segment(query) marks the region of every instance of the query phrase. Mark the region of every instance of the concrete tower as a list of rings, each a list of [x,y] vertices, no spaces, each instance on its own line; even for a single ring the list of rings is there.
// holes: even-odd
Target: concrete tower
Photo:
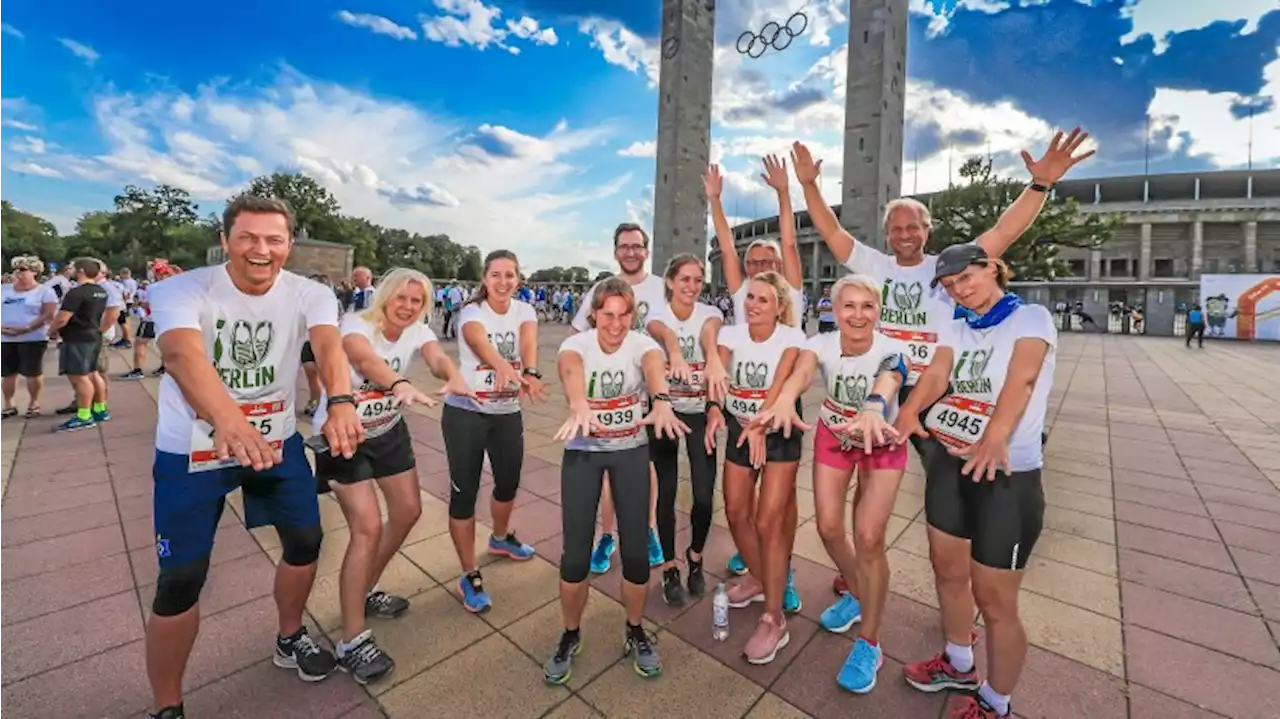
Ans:
[[[669,258],[688,251],[701,258],[706,256],[707,204],[701,178],[710,160],[710,120],[714,51],[715,0],[662,0],[662,32],[653,234],[652,272],[663,273]]]
[[[884,207],[891,200],[900,196],[903,150],[908,0],[850,0],[845,120],[841,224],[859,240],[884,250],[886,241],[881,222]]]

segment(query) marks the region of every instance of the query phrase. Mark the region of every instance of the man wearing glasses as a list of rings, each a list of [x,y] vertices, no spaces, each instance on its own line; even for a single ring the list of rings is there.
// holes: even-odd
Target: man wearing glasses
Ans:
[[[645,267],[650,252],[648,235],[637,223],[621,223],[614,231],[615,256],[620,268],[618,276],[632,286],[637,302],[633,329],[645,333],[647,316],[652,310],[662,307],[665,302],[664,288],[665,284],[661,277],[646,272]],[[573,329],[579,333],[588,330],[587,317],[589,313],[594,291],[594,286],[582,299],[577,313],[572,322]]]

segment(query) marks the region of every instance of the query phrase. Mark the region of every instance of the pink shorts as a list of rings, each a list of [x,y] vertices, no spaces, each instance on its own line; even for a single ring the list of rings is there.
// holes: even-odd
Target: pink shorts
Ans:
[[[876,448],[868,455],[863,448],[843,450],[839,439],[823,422],[818,422],[814,442],[815,461],[825,466],[844,471],[851,471],[858,467],[864,471],[884,469],[905,470],[907,463],[907,452],[906,445],[893,444]]]

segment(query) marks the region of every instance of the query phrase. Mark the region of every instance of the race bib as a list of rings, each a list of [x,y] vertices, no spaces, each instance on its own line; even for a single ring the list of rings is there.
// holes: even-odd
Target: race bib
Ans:
[[[357,415],[366,431],[366,438],[376,437],[384,433],[393,426],[400,417],[400,403],[391,392],[386,390],[370,388],[357,391],[352,394],[356,401]]]
[[[588,399],[588,405],[599,428],[591,430],[591,437],[603,440],[619,439],[633,436],[639,432],[638,422],[643,418],[640,394],[633,393],[625,396],[608,399]]]
[[[280,450],[283,444],[286,421],[291,410],[290,403],[282,399],[240,404],[240,408],[251,425],[255,427],[274,450]],[[193,423],[190,447],[188,472],[196,473],[240,465],[234,457],[223,460],[219,459],[215,450],[214,437],[215,431],[208,422],[197,418]]]
[[[931,332],[923,332],[882,327],[881,332],[885,335],[901,341],[907,346],[905,357],[908,364],[908,371],[907,386],[916,384],[920,376],[932,361],[938,339],[938,334]]]
[[[965,449],[976,443],[982,438],[990,418],[994,413],[995,405],[960,396],[950,395],[945,397],[930,408],[925,419],[925,427],[937,439],[944,444],[957,449]]]
[[[705,363],[691,362],[689,365],[692,371],[692,382],[688,384],[672,380],[669,389],[669,394],[674,398],[700,398],[705,395],[704,380]]]
[[[819,420],[830,429],[841,424],[849,424],[855,421],[859,413],[855,408],[839,403],[828,397],[823,402],[819,409]],[[862,448],[863,444],[860,437],[839,434],[835,435],[840,442],[842,449]]]
[[[747,424],[760,412],[768,394],[768,390],[762,389],[748,389],[730,385],[726,405],[729,412],[743,424]]]
[[[473,370],[470,385],[476,392],[476,396],[483,402],[512,402],[517,400],[519,396],[519,387],[511,388],[495,387],[496,377],[496,370],[485,364],[480,364]],[[524,365],[519,361],[510,361],[511,366],[518,373],[522,371]]]

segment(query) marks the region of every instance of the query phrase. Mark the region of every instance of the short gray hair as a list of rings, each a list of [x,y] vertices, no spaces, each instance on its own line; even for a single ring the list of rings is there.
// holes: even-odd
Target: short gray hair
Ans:
[[[897,209],[904,208],[913,211],[925,229],[931,230],[932,226],[931,212],[927,206],[918,200],[908,197],[893,199],[885,207],[882,220],[882,226],[887,233],[891,216]]]
[[[882,285],[874,278],[865,274],[849,274],[838,279],[831,289],[831,298],[833,302],[838,302],[841,293],[844,289],[853,287],[867,290],[874,298],[877,306],[881,306],[881,291]]]

